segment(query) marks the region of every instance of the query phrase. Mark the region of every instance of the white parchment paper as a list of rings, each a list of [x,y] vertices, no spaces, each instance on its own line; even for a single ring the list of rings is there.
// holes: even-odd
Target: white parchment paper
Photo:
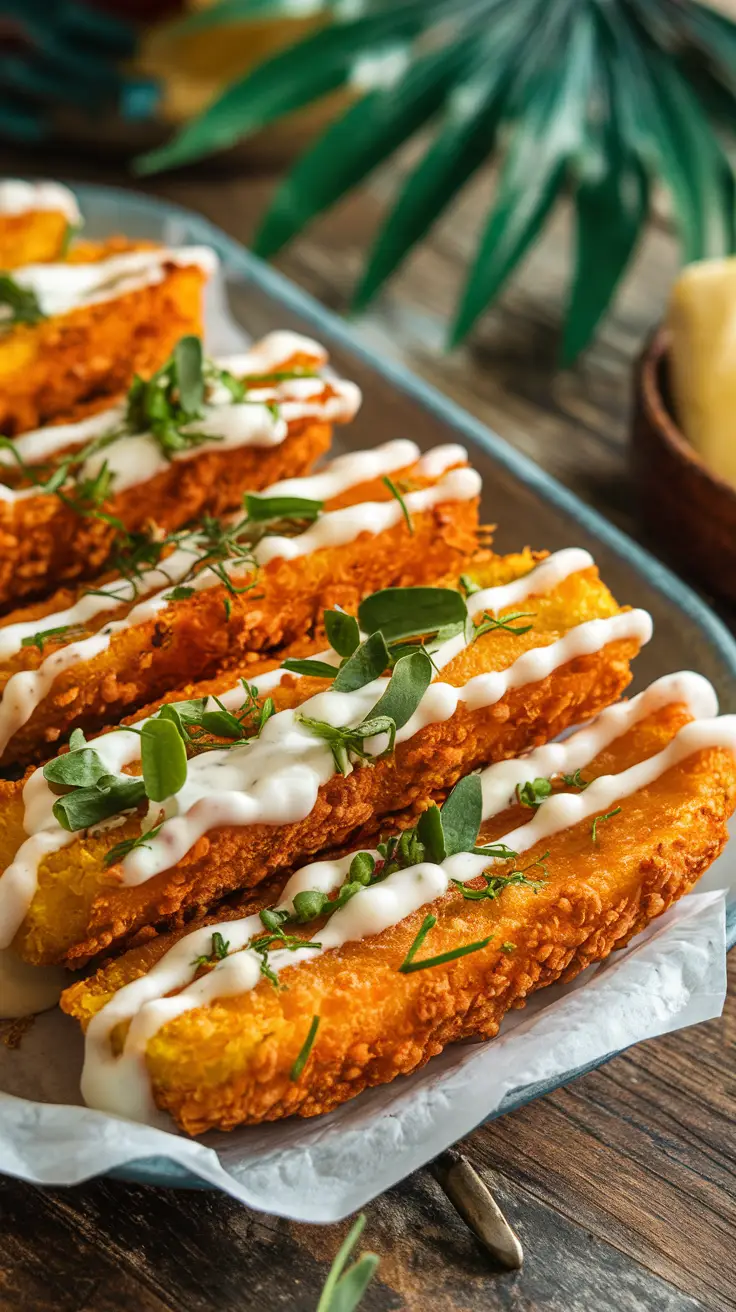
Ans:
[[[731,848],[715,864],[697,889],[624,950],[599,967],[592,967],[569,986],[541,990],[524,1011],[511,1014],[493,1043],[452,1046],[415,1075],[369,1091],[326,1117],[207,1135],[199,1142],[96,1112],[79,1105],[82,1038],[76,1023],[56,1011],[40,1016],[17,1050],[0,1047],[0,1171],[37,1184],[68,1185],[147,1158],[167,1159],[161,1166],[171,1174],[171,1164],[258,1209],[306,1222],[332,1222],[347,1215],[427,1161],[489,1116],[514,1106],[632,1044],[721,1014],[725,993],[725,903],[736,895],[736,848]],[[221,353],[238,350],[246,339],[227,316],[220,288],[213,289],[208,319],[210,346]]]
[[[540,991],[524,1012],[515,1012],[493,1043],[452,1046],[415,1075],[367,1092],[328,1116],[204,1136],[199,1142],[90,1110],[78,1105],[82,1041],[76,1024],[56,1011],[39,1018],[18,1049],[0,1051],[0,1171],[40,1184],[71,1184],[145,1158],[162,1157],[253,1207],[302,1221],[330,1222],[347,1215],[408,1174],[499,1109],[534,1095],[535,1086],[557,1081],[636,1042],[721,1014],[725,993],[725,892],[716,890],[692,894],[605,965],[589,969],[570,986]]]

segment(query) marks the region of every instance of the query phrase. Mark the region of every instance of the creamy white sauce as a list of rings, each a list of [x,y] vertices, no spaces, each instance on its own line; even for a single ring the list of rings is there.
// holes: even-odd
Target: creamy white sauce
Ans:
[[[37,967],[24,962],[10,949],[1,949],[0,954],[0,1019],[19,1019],[50,1009],[57,1004],[63,990],[69,983],[69,974],[62,969],[55,967]]]
[[[182,937],[147,974],[120,989],[91,1021],[86,1034],[82,1093],[88,1105],[138,1120],[157,1120],[146,1065],[147,1044],[164,1025],[191,1009],[252,990],[261,980],[260,958],[245,945],[264,930],[258,914],[242,919],[208,926]],[[581,822],[607,813],[617,803],[649,786],[669,769],[701,749],[719,746],[736,753],[736,716],[710,718],[717,702],[712,688],[701,676],[685,673],[662,678],[632,701],[609,707],[591,724],[561,743],[537,750],[528,756],[494,765],[481,773],[484,822],[507,808],[517,787],[547,769],[550,747],[555,747],[554,772],[569,774],[587,765],[614,739],[665,705],[683,702],[692,714],[707,713],[682,728],[663,751],[616,774],[601,776],[580,793],[556,793],[542,803],[532,818],[497,840],[519,854]],[[380,883],[360,891],[319,930],[313,941],[321,946],[269,952],[269,966],[274,972],[312,962],[328,951],[379,934],[448,892],[451,880],[469,882],[498,863],[485,856],[461,852],[438,864],[426,862],[394,873]],[[305,890],[334,891],[346,880],[354,852],[338,860],[315,862],[298,870],[286,884],[279,908],[292,912],[295,893]],[[196,981],[195,958],[210,955],[213,932],[220,932],[229,947],[229,955]],[[116,1024],[131,1021],[121,1057],[113,1056],[109,1039]]]
[[[18,179],[5,179],[0,182],[0,216],[15,216],[31,212],[50,211],[64,214],[70,224],[77,226],[81,223],[81,216],[75,196],[69,189],[56,182],[49,181],[29,182]]]
[[[48,317],[61,316],[79,309],[111,301],[130,293],[162,282],[167,275],[167,266],[197,267],[208,277],[213,275],[220,263],[213,249],[201,246],[186,247],[131,251],[111,256],[96,262],[78,264],[66,262],[25,265],[13,273],[14,280],[22,287],[34,293],[42,313]]]
[[[137,595],[130,581],[123,578],[114,579],[93,594],[83,595],[73,606],[38,619],[0,627],[0,661],[20,652],[24,638],[65,625],[82,625],[101,613],[122,608],[136,596],[145,597],[122,618],[108,623],[96,634],[68,643],[42,660],[37,668],[13,673],[0,697],[0,754],[21,726],[26,724],[59,676],[78,663],[91,661],[107,650],[113,636],[126,629],[147,623],[166,607],[172,586],[188,577],[197,555],[184,548],[175,551],[157,568],[143,572],[137,581]],[[362,533],[380,534],[403,521],[403,511],[396,498],[386,502],[366,502],[323,514],[313,525],[296,537],[269,535],[253,546],[252,556],[257,566],[264,566],[277,559],[293,559],[352,542]],[[311,497],[317,493],[324,500],[377,475],[378,471],[402,468],[409,444],[393,443],[369,453],[358,453],[340,458],[318,476],[288,481],[292,493]],[[429,488],[405,495],[404,502],[409,513],[420,514],[444,503],[474,499],[480,492],[480,475],[468,468],[457,468]],[[187,583],[198,591],[222,584],[219,575],[211,569],[203,569]],[[237,562],[225,564],[227,572],[241,581],[250,572]],[[272,495],[285,484],[267,489],[264,495]]]
[[[251,743],[205,753],[191,760],[183,788],[163,804],[165,824],[148,846],[131,852],[121,865],[123,883],[133,887],[174,866],[207,831],[225,826],[293,823],[306,817],[314,807],[320,787],[334,774],[335,766],[328,744],[308,732],[299,718],[304,715],[335,725],[358,725],[386,689],[389,679],[381,678],[354,692],[343,693],[330,689],[305,701],[298,709],[278,712],[267,722],[259,738]],[[429,685],[414,715],[396,736],[400,744],[428,725],[448,720],[462,702],[472,711],[496,704],[508,691],[537,682],[570,661],[600,650],[610,642],[631,638],[642,644],[650,639],[653,626],[648,612],[633,610],[579,624],[550,645],[527,650],[506,669],[476,676],[459,689],[439,680]],[[9,944],[23,921],[36,890],[38,866],[44,854],[67,845],[74,838],[60,827],[52,814],[54,798],[40,768],[29,777],[23,792],[26,839],[0,878],[0,947]],[[555,586],[568,575],[589,567],[589,553],[571,548],[547,559],[522,579],[472,596],[474,612],[498,609]],[[122,728],[94,740],[96,750],[112,775],[139,760],[139,737]],[[463,634],[442,645],[432,657],[438,669],[454,658],[467,642]],[[368,752],[378,756],[385,746],[385,734],[363,744]],[[158,803],[151,806],[143,828],[152,828],[163,809]],[[233,689],[222,701],[236,707],[243,690]]]
[[[204,417],[182,427],[183,432],[211,435],[211,439],[167,457],[153,434],[122,435],[85,462],[78,477],[93,478],[106,463],[117,494],[148,481],[175,463],[195,459],[206,453],[251,446],[265,448],[282,444],[291,426],[308,418],[334,423],[350,423],[361,405],[361,390],[348,380],[318,378],[284,379],[266,387],[249,389],[249,402],[235,403],[225,387],[216,387],[209,398]],[[13,444],[24,463],[31,466],[47,461],[118,429],[124,421],[125,406],[118,405],[75,423],[46,427],[23,434]],[[256,345],[250,355],[236,358],[243,377],[265,360],[272,370],[286,364],[294,354],[310,354],[315,366],[323,363],[324,352],[310,339],[275,332]],[[18,489],[0,483],[0,500],[10,504],[40,495],[34,485]],[[0,467],[19,468],[11,453],[0,451]],[[229,368],[229,361],[217,360],[219,367]],[[268,406],[276,403],[277,415]]]

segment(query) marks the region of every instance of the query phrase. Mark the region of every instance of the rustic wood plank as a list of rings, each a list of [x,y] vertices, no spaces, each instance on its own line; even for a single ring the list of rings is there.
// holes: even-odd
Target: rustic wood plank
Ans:
[[[487,1256],[447,1202],[429,1171],[419,1172],[368,1208],[366,1242],[381,1254],[380,1278],[365,1301],[366,1312],[405,1307],[410,1312],[508,1309],[553,1312],[725,1311],[736,1308],[732,1270],[736,1236],[734,1129],[736,1006],[731,1000],[723,1020],[641,1046],[566,1089],[474,1132],[463,1145],[525,1243],[526,1264],[518,1275],[492,1273]],[[625,528],[636,526],[627,466],[630,366],[661,308],[677,261],[674,242],[662,225],[655,225],[595,346],[571,371],[556,372],[560,298],[568,277],[569,217],[562,209],[539,247],[466,346],[448,356],[438,352],[491,184],[483,175],[357,326],[369,342],[403,359]],[[304,1227],[257,1215],[216,1194],[167,1192],[101,1181],[72,1191],[40,1191],[1,1181],[0,1308],[96,1312],[263,1308],[313,1309],[331,1258],[348,1226]],[[283,254],[279,266],[335,310],[344,311],[367,242],[395,179],[390,169],[368,191],[346,201]],[[266,176],[233,176],[215,165],[153,181],[145,189],[202,211],[240,239],[247,239],[275,182]],[[120,184],[119,164],[75,160],[55,158],[53,172]],[[5,158],[3,171],[33,172],[34,162]]]
[[[139,1312],[209,1312],[239,1312],[249,1299],[268,1312],[313,1312],[332,1258],[349,1226],[300,1226],[253,1213],[219,1194],[164,1191],[115,1182],[98,1182],[70,1191],[41,1191],[0,1181],[3,1221],[13,1238],[0,1257],[11,1309],[38,1312]],[[423,1170],[370,1205],[363,1243],[381,1256],[379,1274],[364,1301],[365,1312],[456,1312],[510,1312],[521,1307],[556,1312],[587,1312],[610,1307],[611,1289],[617,1289],[615,1312],[697,1312],[706,1305],[679,1293],[636,1263],[499,1172],[483,1172],[486,1180],[528,1249],[529,1259],[518,1274],[495,1270],[487,1254],[449,1204],[431,1174]],[[0,1283],[0,1310],[6,1308]]]

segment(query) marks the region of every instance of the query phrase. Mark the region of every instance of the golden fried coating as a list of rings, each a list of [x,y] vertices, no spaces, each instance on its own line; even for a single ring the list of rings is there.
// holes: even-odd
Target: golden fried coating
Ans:
[[[720,852],[727,838],[726,821],[736,802],[736,759],[722,747],[695,752],[643,790],[623,799],[620,812],[601,825],[594,844],[589,820],[561,832],[524,855],[525,866],[544,855],[547,874],[541,889],[508,886],[496,901],[468,901],[455,889],[378,935],[334,949],[309,962],[283,969],[278,990],[264,978],[252,992],[222,999],[186,1012],[163,1026],[147,1044],[146,1061],[156,1104],[190,1134],[290,1116],[326,1113],[367,1088],[413,1072],[453,1041],[494,1037],[505,1014],[542,986],[574,978],[583,968],[619,949],[688,890]],[[62,1007],[84,1025],[121,986],[147,972],[181,933],[158,938],[110,963],[91,979],[73,985],[63,996]],[[617,772],[661,750],[689,717],[682,708],[668,707],[614,742],[585,772],[586,779]],[[489,946],[444,964],[406,975],[397,971],[428,912],[438,918],[415,959],[429,958],[492,935]],[[481,841],[494,842],[532,817],[528,808],[514,807],[482,826]],[[297,1080],[291,1074],[314,1015],[321,1019],[308,1062]],[[244,906],[222,908],[205,923],[233,919],[269,903],[250,898]],[[115,1051],[120,1051],[126,1030],[120,1025],[112,1034]],[[320,937],[318,921],[300,933]]]
[[[66,214],[61,211],[44,209],[28,211],[15,214],[7,213],[0,215],[0,269],[12,270],[24,265],[58,260],[62,258],[69,226]]]
[[[316,852],[375,833],[391,816],[415,814],[469,771],[490,762],[512,756],[554,737],[570,725],[592,716],[616,698],[630,681],[629,664],[639,649],[638,639],[613,640],[591,654],[571,659],[544,678],[513,690],[491,705],[472,710],[462,702],[449,720],[424,727],[398,746],[394,754],[344,777],[338,773],[320,788],[315,807],[301,822],[280,826],[263,824],[215,829],[202,836],[179,864],[135,887],[119,883],[119,867],[104,868],[104,856],[114,844],[140,834],[140,820],[132,819],[113,831],[75,841],[41,860],[37,893],[13,944],[23,959],[36,963],[62,962],[75,967],[110,947],[120,948],[140,927],[172,924],[196,908],[205,908],[225,893],[252,886]],[[479,674],[507,668],[527,649],[545,647],[585,620],[618,614],[619,608],[593,567],[568,578],[548,594],[534,598],[535,627],[523,635],[498,629],[480,636],[443,669],[443,681],[459,688]],[[23,806],[18,786],[0,786],[0,860],[7,866],[23,838]],[[305,677],[295,682],[293,697],[299,704],[324,687],[324,681]]]
[[[132,487],[106,501],[99,510],[119,521],[130,534],[142,530],[152,521],[164,533],[170,533],[205,514],[221,514],[238,507],[246,490],[257,491],[282,478],[303,475],[330,446],[332,425],[314,420],[291,424],[289,434],[281,444],[269,448],[245,446],[221,452],[210,449],[185,460],[174,461],[148,482]],[[115,539],[115,526],[99,515],[82,516],[55,494],[42,494],[13,503],[0,501],[0,612],[27,597],[37,596],[65,582],[96,577],[104,567]],[[38,613],[50,613],[74,603],[72,592],[50,597]],[[15,622],[16,616],[11,614],[6,622]]]
[[[232,595],[222,583],[171,602],[151,617],[114,633],[104,650],[90,659],[72,665],[53,678],[46,696],[0,751],[3,767],[49,755],[49,745],[66,739],[75,726],[90,730],[119,722],[123,716],[189,678],[200,679],[239,666],[254,656],[311,639],[325,609],[337,605],[354,612],[363,596],[383,586],[410,586],[447,572],[456,580],[471,559],[476,546],[477,501],[447,502],[413,517],[412,533],[402,518],[397,526],[378,534],[363,533],[346,545],[324,548],[291,560],[276,558],[254,573],[250,567],[231,577],[234,587],[243,587],[255,576],[255,590]],[[12,695],[9,680],[20,671],[38,669],[57,652],[106,628],[110,621],[123,619],[133,606],[102,612],[70,635],[61,634],[43,643],[43,650],[29,645],[0,665],[0,695]],[[40,632],[55,622],[42,619],[66,609],[84,590],[57,595],[40,605],[10,614],[5,623],[38,618]],[[326,503],[325,510],[366,501],[390,501],[392,493],[376,478]],[[294,449],[300,442],[305,456],[310,438],[310,429],[284,444],[293,466]],[[427,487],[438,480],[423,478],[412,466],[396,475]],[[271,469],[281,448],[263,451],[262,459]],[[4,735],[0,713],[0,745]]]
[[[18,324],[0,336],[0,433],[9,436],[37,428],[85,403],[126,391],[136,373],[147,378],[167,359],[179,339],[188,333],[201,334],[203,289],[207,276],[198,266],[181,267],[172,263],[166,266],[161,282],[33,324]],[[101,260],[121,250],[121,241],[113,241],[75,252],[75,260],[82,263],[88,255]],[[133,243],[122,243],[123,249],[133,249]]]

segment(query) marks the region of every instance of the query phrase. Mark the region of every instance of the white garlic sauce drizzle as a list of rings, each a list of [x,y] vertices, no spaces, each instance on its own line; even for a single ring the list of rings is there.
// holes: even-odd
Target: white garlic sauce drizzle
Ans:
[[[0,699],[0,752],[41,703],[59,676],[79,663],[90,662],[107,650],[113,636],[127,629],[150,622],[169,602],[170,590],[190,573],[196,553],[183,547],[173,552],[160,566],[143,572],[134,585],[124,578],[113,580],[92,594],[85,594],[70,608],[38,619],[0,628],[0,661],[20,651],[24,638],[63,625],[80,625],[101,613],[129,604],[133,597],[156,592],[137,603],[123,618],[106,623],[97,633],[65,645],[48,656],[35,669],[18,671],[8,680]],[[293,538],[277,535],[265,536],[250,552],[257,566],[265,566],[277,559],[292,560],[329,548],[345,545],[366,532],[377,535],[399,524],[403,518],[402,506],[394,499],[384,502],[365,502],[322,514],[308,529]],[[403,467],[410,443],[397,442],[373,451],[342,457],[320,474],[301,480],[289,480],[292,489],[301,484],[305,497],[321,490],[324,500],[360,483],[388,464],[388,470]],[[409,514],[426,512],[438,505],[475,499],[481,490],[480,476],[468,466],[451,470],[433,486],[404,496],[404,504]],[[188,581],[187,585],[197,592],[222,584],[218,573],[206,567]],[[250,570],[239,561],[224,563],[224,569],[241,580]],[[445,450],[452,464],[460,448],[449,445]],[[271,495],[286,484],[276,484],[263,495]]]
[[[319,376],[279,380],[269,386],[249,388],[248,402],[234,402],[232,395],[223,385],[216,385],[208,397],[204,417],[182,427],[182,433],[206,434],[212,438],[167,457],[154,435],[149,433],[121,435],[84,462],[78,477],[94,478],[106,463],[116,495],[149,481],[175,463],[192,460],[204,454],[248,447],[269,448],[280,445],[287,437],[290,426],[309,418],[332,423],[349,423],[355,416],[361,404],[361,390],[351,381]],[[14,441],[14,448],[27,466],[40,464],[120,428],[125,418],[125,405],[117,405],[73,423],[49,426],[23,434]],[[289,332],[273,332],[256,344],[249,353],[216,360],[215,364],[239,377],[276,371],[296,355],[307,356],[314,367],[323,367],[327,354],[315,341]],[[14,488],[0,482],[0,503],[14,504],[41,494],[36,486]],[[0,467],[19,468],[11,452],[1,451]],[[274,402],[279,410],[275,415],[270,407]]]
[[[28,182],[20,179],[5,179],[0,182],[0,216],[16,216],[28,213],[44,211],[62,213],[71,225],[78,226],[81,222],[81,216],[76,197],[69,189],[58,183],[51,181]]]
[[[264,930],[258,915],[201,928],[184,936],[146,974],[119,989],[91,1021],[86,1034],[82,1092],[87,1105],[137,1120],[158,1121],[146,1065],[147,1044],[163,1026],[191,1009],[252,990],[261,980],[261,959],[245,945]],[[736,715],[718,718],[715,691],[701,675],[685,671],[661,678],[634,699],[608,707],[591,723],[561,742],[536,749],[523,757],[492,765],[481,773],[484,822],[513,803],[516,787],[546,773],[571,774],[589,764],[597,755],[636,724],[669,704],[683,704],[695,718],[680,730],[662,751],[618,773],[601,776],[580,793],[556,793],[543,801],[532,819],[496,840],[519,854],[581,822],[608,812],[618,802],[640,791],[687,757],[705,748],[723,747],[736,753]],[[446,893],[452,880],[468,883],[497,863],[485,856],[461,852],[438,864],[427,862],[395,872],[380,883],[362,889],[319,930],[315,940],[321,946],[269,952],[269,966],[276,974],[288,967],[310,964],[328,951],[381,933]],[[314,862],[298,870],[286,884],[278,909],[292,912],[294,895],[302,890],[336,891],[345,880],[355,852],[337,860]],[[228,945],[229,955],[197,980],[196,957],[210,955],[213,934],[219,931]],[[121,1056],[114,1056],[109,1040],[115,1025],[131,1021]]]
[[[176,864],[205,832],[224,826],[294,823],[306,817],[314,807],[320,787],[334,774],[335,766],[328,744],[307,731],[298,718],[305,715],[336,725],[357,726],[388,686],[385,676],[354,692],[342,693],[331,689],[309,698],[296,709],[277,712],[266,723],[258,739],[242,746],[208,752],[191,760],[183,789],[163,803],[150,806],[142,828],[153,828],[163,808],[166,822],[147,847],[131,851],[120,866],[124,884],[135,887]],[[651,637],[653,623],[647,611],[633,610],[581,623],[547,646],[527,650],[504,670],[478,675],[460,688],[438,681],[430,683],[410,721],[397,733],[397,744],[407,740],[423,727],[448,720],[462,702],[471,712],[496,704],[508,691],[539,681],[573,659],[601,650],[608,643],[631,638],[644,645]],[[39,768],[28,778],[23,791],[25,840],[0,878],[0,948],[13,940],[30,906],[37,887],[38,867],[43,857],[68,845],[77,837],[64,830],[53,816],[54,795]],[[573,547],[551,555],[525,577],[472,595],[467,602],[470,615],[512,606],[529,596],[549,591],[569,576],[590,567],[592,560],[588,552]],[[122,728],[92,740],[110,775],[139,760],[139,735]],[[439,670],[468,645],[461,633],[432,654]],[[230,708],[242,702],[242,689],[234,688],[221,699]],[[383,734],[363,745],[377,756],[387,742]],[[273,686],[273,671],[255,684]]]
[[[61,316],[79,309],[111,301],[129,293],[163,282],[171,265],[182,268],[197,267],[207,277],[212,276],[220,264],[214,250],[203,246],[127,251],[88,263],[72,263],[68,262],[29,264],[14,271],[13,278],[17,284],[35,295],[43,315],[49,317]]]

